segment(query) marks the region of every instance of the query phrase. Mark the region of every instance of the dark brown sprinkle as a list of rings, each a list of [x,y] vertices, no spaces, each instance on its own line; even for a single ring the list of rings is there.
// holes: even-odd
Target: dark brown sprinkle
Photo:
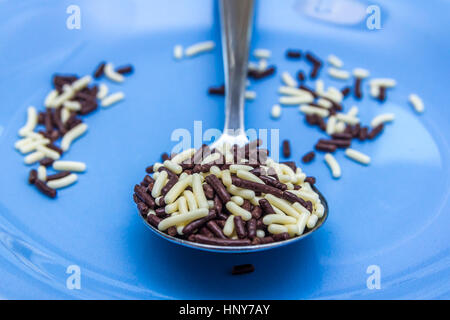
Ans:
[[[139,202],[137,205],[138,211],[139,211],[142,216],[143,214],[143,216],[147,214],[149,210],[148,206],[144,203],[143,202]]]
[[[257,221],[254,217],[247,222],[247,233],[249,238],[252,239],[256,237]],[[236,223],[236,216],[235,219],[235,225]],[[239,235],[238,236],[239,238]]]
[[[353,138],[351,133],[335,133],[331,135],[333,139],[338,139],[349,140]],[[348,126],[347,128],[349,128]]]
[[[322,65],[322,61],[318,58],[312,53],[311,52],[307,52],[305,56],[307,61],[308,61],[314,65]]]
[[[209,200],[213,200],[214,198],[215,193],[214,190],[209,184],[205,183],[203,185],[203,190],[207,199]]]
[[[94,78],[98,79],[99,78],[104,74],[104,69],[106,64],[105,62],[101,62],[96,69],[94,73]]]
[[[346,148],[350,147],[351,143],[351,139],[343,140],[345,139],[320,139],[318,142],[318,144],[330,144],[334,145],[339,148]]]
[[[171,188],[178,182],[178,177],[175,175],[172,176],[171,175],[167,183],[161,190],[161,195],[164,196],[168,193]]]
[[[296,59],[300,59],[301,57],[301,51],[296,49],[289,49],[288,51],[287,49],[286,56],[289,58]]]
[[[274,242],[274,238],[272,236],[268,236],[266,237],[260,238],[260,243],[262,244],[266,244]]]
[[[78,118],[74,117],[75,118],[71,121],[69,123],[68,119],[66,123],[67,130],[70,130],[78,125],[82,123],[82,120]]]
[[[141,201],[137,196],[136,194],[133,194],[133,199],[136,204],[140,203]]]
[[[301,188],[301,186],[299,185],[294,185],[294,190],[300,190]]]
[[[299,71],[298,71],[297,75],[297,79],[301,82],[305,81],[306,77],[304,73],[305,72],[301,70]]]
[[[257,167],[257,168],[250,170],[251,173],[259,177],[260,175],[261,177],[262,171],[261,167]]]
[[[228,217],[229,216],[224,213],[220,213],[218,214],[217,215],[218,219],[225,220],[223,221],[227,220]]]
[[[42,193],[51,198],[55,198],[57,194],[56,190],[49,187],[48,187],[46,183],[38,179],[36,179],[34,183],[38,190]]]
[[[75,75],[56,75],[56,73],[53,77],[53,84],[55,88],[56,89],[60,92],[61,92],[64,85],[66,84],[70,84],[77,80],[79,76]]]
[[[39,112],[38,117],[38,124],[43,125],[45,124],[45,112]]]
[[[58,179],[63,178],[71,174],[71,172],[69,171],[60,171],[60,172],[50,175],[49,174],[46,178],[47,181],[55,180]]]
[[[196,236],[195,234],[195,241],[201,243],[213,245],[226,246],[241,246],[250,245],[251,241],[248,239],[226,239],[212,238],[205,236],[201,234],[197,234]]]
[[[45,158],[41,160],[40,160],[39,164],[40,162],[40,165],[47,167],[48,167],[53,164],[54,160],[51,158],[45,157],[47,158]]]
[[[52,109],[48,108],[46,111],[44,119],[45,129],[46,132],[49,133],[53,131],[53,123],[52,119],[53,117],[52,113]]]
[[[147,216],[147,220],[153,227],[158,228],[159,223],[163,220],[159,217],[153,214],[148,214]]]
[[[368,135],[368,127],[364,127],[359,130],[359,134],[358,139],[361,141],[363,141],[367,139]]]
[[[287,186],[283,183],[282,183],[278,180],[275,179],[268,176],[260,176],[260,179],[266,184],[274,187],[279,189],[283,191],[287,189]]]
[[[316,182],[316,178],[311,176],[312,177],[307,177],[305,180],[305,182],[307,182],[311,184],[312,185],[314,185]]]
[[[124,74],[129,74],[133,72],[134,70],[133,66],[131,65],[127,65],[119,67],[116,70],[117,73]]]
[[[134,189],[134,191],[137,195],[149,208],[154,209],[155,207],[155,202],[151,195],[146,192],[145,188],[139,185],[136,185]]]
[[[257,80],[262,79],[271,75],[275,73],[276,71],[276,70],[275,66],[269,66],[268,68],[262,71],[256,70],[249,70],[248,73],[248,77]]]
[[[223,233],[222,229],[215,223],[217,222],[212,221],[208,221],[206,224],[207,228],[215,235],[215,237],[223,239],[227,239],[227,238]]]
[[[164,207],[166,205],[165,202],[164,198],[162,197],[160,197],[156,199],[155,200],[156,205],[161,206],[159,207]],[[151,192],[153,188],[153,184],[150,184],[148,187],[147,192],[150,193],[151,193]]]
[[[282,195],[282,198],[292,203],[297,202],[304,207],[307,208],[307,202],[301,198],[297,196],[291,192],[287,191],[284,191]]]
[[[202,235],[206,236],[208,238],[214,238],[214,234],[205,226],[204,226],[199,229],[199,234]]]
[[[219,219],[216,219],[214,220],[215,222],[219,227],[223,229],[225,227],[226,221],[222,219],[223,220]]]
[[[200,164],[203,160],[205,158],[211,154],[211,150],[210,150],[209,146],[204,144],[204,145],[195,152],[192,159],[193,162],[192,163],[196,165]]]
[[[276,242],[286,240],[290,238],[289,234],[287,232],[283,232],[285,233],[276,234],[272,236],[273,240]]]
[[[37,171],[35,169],[31,169],[33,170],[30,170],[28,178],[28,182],[31,184],[34,184],[37,179]]]
[[[170,216],[170,215],[165,212],[165,208],[157,208],[155,211],[155,215],[162,219],[164,219]]]
[[[315,64],[314,64],[313,68],[310,74],[310,78],[312,79],[316,79],[317,78],[321,68],[321,65]]]
[[[174,226],[172,226],[168,228],[167,231],[168,234],[173,237],[177,235],[178,231],[177,233],[177,228]]]
[[[169,169],[163,166],[161,166],[158,170],[158,172],[166,171],[168,175],[169,179],[173,177],[177,177],[178,176]]]
[[[289,158],[291,155],[291,151],[290,144],[289,140],[283,140],[282,145],[282,149],[283,155],[285,158]]]
[[[152,190],[153,187],[154,182],[156,181],[153,178],[148,175],[146,175],[143,180],[142,182],[145,187],[146,187],[151,190]],[[152,185],[152,187],[150,188],[148,188],[150,185]]]
[[[259,191],[259,192],[272,194],[279,197],[281,196],[282,192],[280,189],[267,185],[256,182],[246,180],[235,177],[232,176],[232,182],[235,186],[255,191]]]
[[[315,149],[319,151],[327,152],[331,152],[332,153],[336,151],[337,147],[336,145],[325,143],[318,143],[315,145]]]
[[[302,157],[302,162],[304,163],[308,163],[312,161],[315,157],[315,153],[316,152],[312,151],[306,154]]]
[[[86,115],[94,111],[98,108],[98,104],[97,101],[91,100],[86,100],[81,102],[81,109],[79,112],[79,114],[84,115]]]
[[[213,86],[208,88],[208,94],[213,95],[219,95],[224,96],[225,94],[225,85],[220,85],[222,86],[214,87]]]
[[[257,206],[253,206],[255,207],[251,210],[251,214],[254,219],[259,219],[262,215],[262,211],[261,207]]]
[[[341,92],[344,98],[348,96],[350,94],[351,90],[351,88],[350,87],[346,87],[342,89]]]
[[[154,173],[153,165],[149,166],[148,166],[145,171],[150,174]]]
[[[188,235],[192,233],[196,230],[202,227],[208,222],[216,218],[217,216],[216,211],[214,210],[210,210],[207,216],[197,220],[193,221],[188,224],[183,228],[182,232],[184,235]]]
[[[312,213],[313,209],[313,206],[311,201],[307,201],[306,204],[306,209],[310,212]]]
[[[382,131],[384,127],[384,124],[379,124],[379,125],[372,129],[368,135],[367,138],[371,140],[378,136]]]
[[[261,199],[258,201],[260,206],[262,210],[265,215],[272,214],[276,214],[276,213],[273,208],[271,204],[270,204],[268,200],[264,199]]]
[[[64,135],[66,132],[67,131],[64,124],[61,119],[61,114],[62,108],[60,107],[56,109],[53,115],[53,122],[59,131],[61,135]]]
[[[240,216],[234,216],[234,221],[236,233],[239,239],[243,239],[247,237],[247,233],[244,222]]]
[[[326,131],[326,124],[323,118],[319,116],[317,116],[318,118],[318,124],[319,128],[323,131]]]
[[[255,268],[252,264],[242,264],[244,265],[239,265],[233,266],[232,273],[232,275],[239,275],[243,274],[250,273],[254,272]]]
[[[358,77],[355,79],[354,90],[354,94],[355,98],[360,99],[362,98],[362,88],[361,90],[362,79]]]
[[[352,137],[355,138],[359,137],[360,129],[361,129],[360,124],[356,124],[355,126],[352,126],[351,131]]]
[[[94,90],[90,90],[88,91],[81,91],[77,92],[74,98],[74,100],[75,100],[81,103],[87,101],[96,101],[96,95],[92,94],[94,93]]]
[[[231,196],[230,195],[223,184],[221,180],[220,180],[214,175],[210,175],[205,178],[205,179],[208,184],[213,188],[222,201],[222,203],[226,203],[231,200]]]
[[[161,158],[162,162],[163,162],[170,159],[169,155],[165,152],[161,155]]]
[[[386,99],[386,87],[382,86],[380,86],[379,89],[379,93],[378,97],[377,97],[380,102],[384,102]]]
[[[214,197],[214,208],[218,214],[222,214],[223,204],[219,196],[216,194]]]
[[[46,145],[46,147],[53,150],[57,152],[61,155],[62,155],[64,151],[59,147],[57,146],[53,143],[50,143]]]

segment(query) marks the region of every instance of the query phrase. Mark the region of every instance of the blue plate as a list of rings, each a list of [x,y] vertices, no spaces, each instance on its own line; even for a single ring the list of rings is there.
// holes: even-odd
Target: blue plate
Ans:
[[[222,84],[223,78],[217,9],[214,1],[77,1],[81,14],[81,29],[66,28],[68,1],[11,1],[0,1],[0,95],[2,99],[0,117],[0,149],[2,170],[0,183],[0,298],[139,298],[148,299],[171,298],[215,299],[239,298],[289,299],[362,298],[374,299],[407,298],[450,298],[450,205],[449,142],[448,73],[450,66],[447,20],[450,4],[444,1],[378,1],[382,29],[369,30],[366,23],[369,1],[258,1],[252,47],[268,47],[274,52],[271,61],[278,66],[278,76],[252,83],[258,99],[246,105],[246,128],[279,128],[280,139],[291,138],[293,158],[298,161],[322,134],[307,126],[296,108],[283,109],[282,117],[276,121],[269,119],[270,108],[278,99],[279,72],[307,69],[305,62],[288,61],[283,57],[287,48],[309,49],[324,59],[332,52],[344,60],[345,68],[364,67],[375,77],[393,77],[399,85],[388,92],[388,102],[381,104],[367,97],[362,101],[346,100],[346,108],[357,103],[364,123],[379,113],[392,112],[396,114],[395,122],[386,126],[383,134],[371,143],[355,143],[355,148],[372,156],[372,165],[365,167],[346,159],[341,151],[336,155],[344,173],[340,180],[332,179],[321,155],[303,170],[318,178],[318,187],[327,198],[330,208],[329,220],[316,234],[293,245],[253,254],[233,255],[203,252],[175,245],[156,236],[139,219],[132,198],[133,185],[142,178],[146,165],[158,160],[162,151],[169,150],[178,142],[171,140],[171,133],[178,128],[193,130],[195,120],[203,120],[203,130],[223,127],[223,99],[206,95],[207,86]],[[26,183],[28,169],[13,146],[29,105],[43,108],[43,99],[51,88],[50,77],[55,72],[90,74],[102,59],[117,64],[132,63],[137,71],[122,85],[109,84],[111,91],[124,90],[127,100],[108,109],[99,110],[85,118],[90,128],[86,136],[75,143],[65,159],[86,161],[88,169],[74,186],[60,191],[57,200],[47,199]],[[172,52],[174,44],[187,45],[209,39],[216,41],[218,47],[211,53],[180,61],[173,61]],[[426,112],[418,116],[407,103],[407,96],[415,91],[425,100]],[[238,277],[230,275],[231,266],[250,262],[257,268],[254,273]],[[80,270],[81,289],[67,287],[78,273],[72,270]],[[326,84],[343,85],[323,74]]]

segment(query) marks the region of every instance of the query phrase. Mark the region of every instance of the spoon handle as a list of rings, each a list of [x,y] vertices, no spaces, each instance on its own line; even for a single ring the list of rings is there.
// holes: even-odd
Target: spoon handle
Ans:
[[[253,16],[253,0],[221,0],[220,3],[221,28],[224,66],[226,99],[225,100],[225,123],[224,132],[233,135],[238,135],[244,133],[244,104],[248,62],[249,49]]]

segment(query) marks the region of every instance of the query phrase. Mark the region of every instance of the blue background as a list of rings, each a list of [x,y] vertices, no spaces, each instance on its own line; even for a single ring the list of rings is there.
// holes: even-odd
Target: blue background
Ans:
[[[231,255],[202,252],[169,243],[150,232],[137,215],[132,198],[132,186],[143,177],[145,167],[175,145],[169,138],[175,128],[193,129],[194,120],[203,120],[203,129],[223,127],[223,98],[206,95],[207,87],[223,83],[223,77],[217,8],[213,1],[0,1],[0,165],[0,298],[157,298],[225,299],[230,298],[292,299],[359,298],[450,298],[449,138],[448,77],[450,69],[448,30],[449,1],[274,1],[257,1],[253,47],[270,48],[273,53],[271,62],[278,66],[277,76],[251,84],[258,98],[246,105],[246,128],[280,128],[280,139],[291,139],[294,160],[298,161],[322,134],[307,126],[296,108],[285,108],[279,121],[270,120],[270,109],[278,98],[279,74],[283,71],[309,70],[306,63],[284,59],[286,48],[310,49],[324,59],[332,52],[344,60],[345,68],[364,67],[375,77],[393,77],[399,85],[388,93],[388,102],[381,104],[369,98],[367,87],[363,102],[346,100],[346,110],[356,103],[366,124],[377,114],[394,111],[397,120],[385,128],[383,135],[371,143],[355,143],[353,147],[372,156],[372,165],[365,167],[347,160],[341,152],[336,155],[344,173],[340,180],[333,180],[321,156],[303,169],[318,178],[319,189],[326,195],[330,206],[329,220],[315,235],[293,245],[250,255]],[[51,75],[55,72],[90,74],[102,59],[119,65],[131,62],[137,71],[122,85],[107,83],[112,91],[124,90],[127,100],[108,109],[100,110],[86,117],[90,131],[65,155],[65,159],[86,161],[88,170],[73,187],[60,191],[57,200],[47,199],[25,183],[29,169],[13,146],[30,104],[42,109],[44,97],[51,88]],[[209,39],[215,40],[218,45],[214,52],[176,62],[172,57],[173,45],[187,45]],[[365,9],[371,3],[381,7],[382,30],[367,30]],[[71,3],[81,7],[81,30],[68,30],[66,9]],[[70,264],[81,267],[81,290],[68,290],[66,269]],[[366,285],[367,267],[377,264],[381,271],[381,290],[369,290]],[[407,103],[407,95],[415,91],[425,100],[426,112],[418,117]],[[257,269],[254,273],[237,277],[230,276],[232,265],[252,262]],[[344,86],[322,74],[327,85]]]

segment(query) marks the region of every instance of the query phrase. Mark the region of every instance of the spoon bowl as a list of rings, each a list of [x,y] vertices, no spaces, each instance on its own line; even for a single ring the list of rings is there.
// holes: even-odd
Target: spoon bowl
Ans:
[[[230,146],[237,145],[241,147],[249,142],[244,129],[244,98],[247,75],[249,49],[253,16],[253,8],[254,0],[220,0],[220,7],[222,42],[225,77],[225,123],[223,133],[210,147],[220,149],[221,146]],[[319,219],[314,227],[301,235],[286,240],[264,244],[241,246],[226,246],[212,245],[194,242],[174,237],[155,228],[141,215],[147,225],[158,235],[172,242],[189,247],[212,252],[243,253],[253,252],[265,250],[289,244],[305,238],[321,227],[326,220],[328,215],[328,206],[326,201],[322,194],[313,186],[312,187],[319,196],[321,202],[324,207],[324,215]]]
[[[327,219],[329,210],[328,205],[324,197],[315,186],[312,186],[313,190],[318,194],[321,202],[324,207],[324,215],[319,219],[314,228],[311,229],[301,235],[282,241],[263,244],[243,246],[220,246],[204,244],[190,241],[171,236],[166,233],[161,231],[154,227],[141,215],[144,222],[155,234],[171,242],[182,245],[186,247],[203,250],[204,251],[220,253],[251,253],[280,247],[285,245],[294,243],[307,237],[320,228],[324,224]]]

